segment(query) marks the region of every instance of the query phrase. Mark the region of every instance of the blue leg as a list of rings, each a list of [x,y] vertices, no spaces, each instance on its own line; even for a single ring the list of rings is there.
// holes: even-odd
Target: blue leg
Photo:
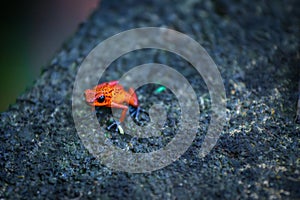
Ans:
[[[135,121],[139,122],[140,123],[142,121],[150,121],[149,118],[149,114],[144,110],[139,107],[133,107],[131,106],[129,110],[131,118],[132,117],[134,117]],[[142,116],[141,114],[142,112]]]
[[[124,134],[124,131],[120,124],[122,124],[118,121],[113,120],[115,121],[110,125],[107,127],[107,130],[111,131],[111,129],[115,126],[116,126],[115,131],[117,132],[121,132],[119,133]]]

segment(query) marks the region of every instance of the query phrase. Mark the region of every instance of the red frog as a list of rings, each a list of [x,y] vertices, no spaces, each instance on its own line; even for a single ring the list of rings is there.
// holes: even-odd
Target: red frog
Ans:
[[[122,85],[120,85],[118,81],[111,81],[109,82],[105,82],[96,86],[92,89],[85,90],[85,99],[88,104],[92,106],[105,107],[118,108],[123,110],[120,117],[119,122],[116,121],[108,127],[109,131],[113,126],[117,125],[116,132],[118,129],[122,135],[124,132],[120,124],[124,121],[128,107],[127,105],[129,105],[134,109],[130,109],[131,113],[131,116],[135,116],[135,118],[138,122],[140,110],[138,99],[136,94],[133,88],[129,88],[128,92],[124,89]]]

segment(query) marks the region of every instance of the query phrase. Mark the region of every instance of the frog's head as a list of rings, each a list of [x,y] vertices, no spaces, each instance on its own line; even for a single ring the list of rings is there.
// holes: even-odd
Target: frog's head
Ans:
[[[84,93],[86,102],[90,105],[92,105],[103,106],[107,104],[105,101],[105,97],[104,95],[99,93],[100,92],[97,92],[93,89],[86,89]]]
[[[96,99],[96,94],[95,90],[91,89],[86,89],[88,90],[85,90],[84,94],[86,102],[90,104],[94,103],[95,102],[97,98]]]

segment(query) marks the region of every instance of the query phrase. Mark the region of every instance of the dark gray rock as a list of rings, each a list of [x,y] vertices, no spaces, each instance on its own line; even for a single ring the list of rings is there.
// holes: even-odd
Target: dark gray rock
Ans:
[[[190,0],[186,1],[137,1],[102,1],[101,6],[78,30],[74,35],[61,49],[33,86],[20,96],[7,112],[1,113],[0,132],[0,198],[8,199],[56,199],[92,198],[105,199],[124,199],[132,198],[143,199],[193,199],[206,198],[239,199],[243,198],[300,199],[300,147],[299,142],[300,126],[294,123],[298,96],[297,85],[299,78],[299,8],[299,1],[235,1],[231,0],[199,1]],[[198,152],[205,132],[209,123],[209,102],[201,111],[199,132],[193,144],[179,160],[160,170],[145,174],[134,174],[113,171],[103,165],[86,150],[76,132],[71,111],[71,99],[73,84],[79,64],[82,60],[97,43],[124,30],[145,26],[168,27],[187,34],[203,45],[219,67],[226,89],[228,101],[228,111],[231,117],[217,144],[206,158],[198,158]],[[179,70],[188,64],[176,56],[162,51],[146,50],[127,55],[113,62],[114,69],[107,71],[107,79],[119,78],[130,67],[147,62],[157,62],[169,65]],[[133,147],[129,149],[135,152],[144,152],[163,147],[175,134],[166,130],[162,138],[150,140],[138,140],[110,132],[106,133],[115,144],[127,148],[130,141]],[[148,93],[156,88],[148,86],[138,91],[139,97],[146,108],[150,106],[149,102],[162,101],[176,104],[175,96],[167,92],[157,96]],[[187,68],[184,73],[200,97],[207,92],[204,82]],[[174,109],[166,122],[171,125],[177,123],[179,112]],[[107,115],[106,110],[100,109],[98,113]],[[106,119],[99,120],[106,126]]]

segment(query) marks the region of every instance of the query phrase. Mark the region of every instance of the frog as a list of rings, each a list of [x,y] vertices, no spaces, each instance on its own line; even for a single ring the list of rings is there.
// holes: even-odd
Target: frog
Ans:
[[[91,89],[85,89],[84,94],[86,103],[94,108],[95,107],[106,107],[122,109],[122,112],[119,121],[114,120],[112,124],[107,127],[108,131],[112,129],[112,127],[116,126],[115,130],[120,132],[121,134],[125,134],[121,124],[126,118],[126,114],[130,105],[130,115],[134,117],[136,121],[139,121],[140,112],[146,112],[140,108],[139,102],[137,96],[134,89],[131,86],[127,92],[122,85],[117,80],[113,80],[115,81],[104,82],[95,86]]]

